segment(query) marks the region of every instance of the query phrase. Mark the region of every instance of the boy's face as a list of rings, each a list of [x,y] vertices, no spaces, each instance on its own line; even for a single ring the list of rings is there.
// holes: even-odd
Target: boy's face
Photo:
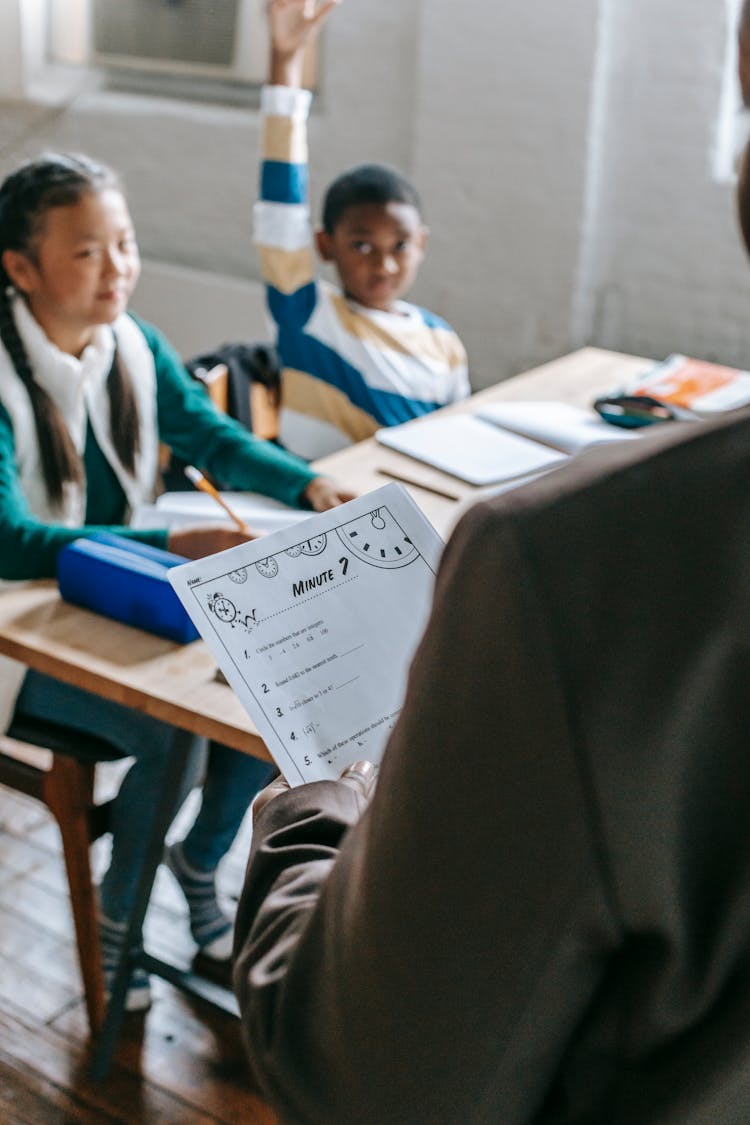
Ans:
[[[334,262],[345,294],[365,307],[387,311],[412,285],[423,257],[427,231],[416,208],[409,203],[391,202],[386,204],[358,204],[345,210],[332,233],[318,230],[316,237],[318,250],[323,260]]]

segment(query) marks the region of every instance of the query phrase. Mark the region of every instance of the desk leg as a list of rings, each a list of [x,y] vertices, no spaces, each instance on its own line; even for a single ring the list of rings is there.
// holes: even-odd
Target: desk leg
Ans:
[[[157,869],[162,856],[165,836],[176,812],[176,798],[192,744],[193,735],[181,730],[176,732],[165,766],[161,800],[156,807],[151,832],[123,947],[123,955],[115,976],[103,1024],[96,1038],[91,1066],[91,1076],[97,1080],[108,1077],[122,1021],[126,996],[133,964],[132,949],[139,939]]]

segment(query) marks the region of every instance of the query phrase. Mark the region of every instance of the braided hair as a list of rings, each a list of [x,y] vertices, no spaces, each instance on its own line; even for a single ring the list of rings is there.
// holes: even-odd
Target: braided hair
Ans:
[[[84,476],[83,464],[57,407],[45,389],[35,381],[33,370],[12,313],[12,282],[1,260],[5,250],[21,251],[32,263],[35,258],[35,241],[42,228],[45,214],[50,208],[74,205],[83,195],[111,189],[122,191],[118,178],[111,169],[80,155],[46,154],[21,166],[0,184],[0,338],[29,396],[39,444],[43,477],[50,503],[58,505],[62,502],[64,483],[81,483]],[[116,352],[107,382],[110,410],[112,443],[122,464],[133,475],[140,442],[140,429],[137,405],[133,385]]]

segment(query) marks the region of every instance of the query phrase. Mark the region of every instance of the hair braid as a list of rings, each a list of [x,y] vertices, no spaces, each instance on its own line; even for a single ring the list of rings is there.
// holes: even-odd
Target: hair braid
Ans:
[[[137,402],[132,382],[124,369],[116,347],[107,383],[107,388],[110,406],[111,428],[112,441],[116,452],[122,464],[132,476],[135,472],[136,457],[140,448],[140,422]]]
[[[14,320],[4,270],[0,269],[0,336],[17,373],[28,393],[32,409],[40,453],[42,472],[49,500],[55,506],[62,502],[64,484],[69,481],[80,482],[83,478],[82,462],[58,409],[46,391],[35,380],[25,349]]]

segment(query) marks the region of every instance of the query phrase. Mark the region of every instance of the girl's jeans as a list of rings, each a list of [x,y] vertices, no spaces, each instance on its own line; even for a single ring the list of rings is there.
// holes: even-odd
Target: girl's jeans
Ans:
[[[17,702],[15,715],[57,722],[60,727],[100,737],[121,754],[135,759],[123,780],[111,811],[112,851],[110,866],[100,886],[102,914],[114,922],[124,921],[131,908],[155,808],[160,797],[166,757],[176,731],[167,723],[31,670],[27,674]],[[193,825],[183,843],[183,853],[190,867],[211,873],[231,846],[254,794],[273,776],[274,767],[228,747],[195,737],[183,778],[180,805],[192,787],[199,783],[205,765],[201,807]]]

